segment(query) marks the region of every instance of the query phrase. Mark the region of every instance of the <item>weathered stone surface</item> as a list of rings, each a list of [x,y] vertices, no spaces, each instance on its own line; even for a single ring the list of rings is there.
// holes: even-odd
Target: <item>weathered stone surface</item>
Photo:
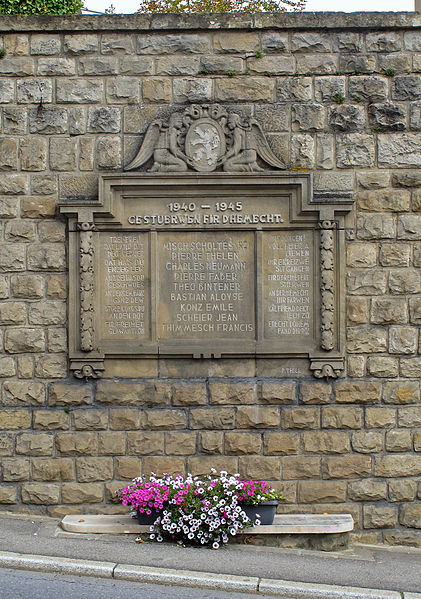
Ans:
[[[52,459],[42,458],[36,458],[32,460],[32,479],[36,481],[42,481],[46,482],[55,481],[71,481],[75,480],[73,460],[68,458],[56,458]]]
[[[291,52],[303,52],[307,53],[312,52],[330,52],[332,49],[332,43],[330,37],[324,33],[303,32],[293,33],[291,39]]]
[[[31,251],[28,256],[28,270],[33,271],[64,271],[66,266],[65,245],[45,243],[43,244],[33,244],[31,247]]]
[[[79,384],[74,384],[54,383],[49,386],[48,402],[50,406],[58,406],[75,405],[90,404],[92,400],[91,397],[91,390],[90,386]]]
[[[264,455],[280,455],[297,454],[299,445],[300,438],[298,433],[284,432],[280,433],[274,432],[264,433],[263,442],[264,440]]]
[[[76,504],[93,503],[102,502],[104,493],[103,490],[103,485],[99,483],[85,483],[81,484],[75,483],[68,483],[62,485],[62,502],[65,504]]]
[[[15,325],[24,324],[26,320],[26,305],[22,302],[3,302],[0,306],[0,325]]]
[[[322,383],[310,383],[304,382],[300,384],[299,396],[301,403],[308,404],[325,404],[329,403],[331,398],[332,388],[330,384]]]
[[[350,445],[349,436],[347,433],[327,431],[316,431],[312,432],[304,432],[302,438],[304,451],[309,453],[326,454],[346,453],[350,451]]]
[[[198,452],[205,454],[223,454],[223,433],[218,432],[214,431],[209,431],[207,432],[200,432],[198,435]]]
[[[229,102],[248,101],[262,101],[269,102],[273,100],[275,83],[271,78],[259,77],[246,77],[242,78],[236,77],[230,77],[216,80],[215,97],[217,101]]]
[[[167,472],[185,474],[185,461],[184,457],[145,457],[143,461],[144,461],[143,473],[147,475],[153,472],[156,474],[161,475]],[[189,467],[189,472],[195,475],[199,474],[198,469],[199,471],[201,465],[196,460],[196,464]],[[195,458],[189,458],[189,464],[191,460],[195,460]],[[224,458],[229,462],[230,458]],[[206,472],[211,471],[208,468]],[[219,466],[215,466],[216,470]]]
[[[398,361],[396,358],[379,356],[368,357],[367,364],[367,373],[372,376],[384,378],[396,377],[398,375],[399,367]]]
[[[421,91],[421,76],[416,74],[411,75],[401,75],[394,77],[393,81],[392,94],[392,98],[398,100],[419,100]]]
[[[160,409],[162,410],[145,410],[142,415],[142,428],[145,429],[157,430],[174,429],[186,429],[186,415],[184,411],[178,410]]]
[[[261,34],[261,38],[262,50],[266,53],[278,53],[289,50],[289,44],[287,32],[271,31],[266,31]]]
[[[370,428],[386,428],[396,426],[396,409],[381,407],[382,408],[371,407],[367,407],[365,416],[366,426]]]
[[[363,431],[357,431],[352,434],[352,449],[359,453],[377,453],[383,449],[384,445],[384,436],[382,432],[367,431],[361,430]]]
[[[2,243],[0,246],[1,250],[0,255],[0,271],[6,272],[11,271],[19,271],[24,269],[25,259],[25,249],[26,249],[24,244],[18,244]]]
[[[161,35],[157,34],[151,35],[145,35],[144,34],[136,36],[136,50],[138,54],[173,54],[177,52],[181,52],[189,54],[201,54],[210,51],[210,38],[204,34],[173,34]]]
[[[210,382],[209,387],[211,404],[217,404],[221,405],[225,404],[232,405],[237,405],[252,404],[256,403],[256,386],[252,384],[211,383]],[[190,401],[191,405],[198,404],[202,404],[206,403],[206,391],[205,387],[196,385],[195,387],[198,387],[199,397],[200,401]],[[175,388],[173,398],[174,405],[188,405],[184,402],[180,404],[177,401],[177,388]],[[185,387],[184,389],[188,392],[189,387]],[[182,387],[178,387],[178,390],[183,389]]]
[[[368,240],[373,239],[391,239],[395,237],[396,233],[396,229],[393,217],[392,215],[380,214],[362,214],[357,216],[357,237],[360,239],[364,239]]]
[[[283,409],[281,416],[282,427],[288,429],[299,429],[318,428],[320,424],[320,412],[319,408],[297,407],[290,409]]]
[[[18,204],[15,198],[3,197],[5,198],[0,198],[0,217],[3,219],[12,219],[17,217],[18,213]]]
[[[358,268],[371,268],[377,264],[377,248],[375,244],[361,243],[355,243],[348,246],[347,251],[347,265],[351,267]]]
[[[338,57],[333,54],[304,54],[306,55],[296,56],[297,69],[300,73],[323,75],[323,74],[330,75],[335,74],[338,70]]]
[[[68,371],[67,356],[51,355],[41,356],[36,362],[35,369],[35,376],[42,378],[66,378]]]
[[[412,406],[410,407],[404,407],[398,409],[398,426],[412,428],[417,426],[421,426],[421,406]]]
[[[391,270],[389,277],[389,288],[391,293],[396,294],[410,294],[419,292],[421,288],[421,279],[418,271],[414,269],[407,269]]]
[[[360,478],[371,474],[372,465],[370,456],[362,455],[339,456],[324,458],[322,464],[322,470],[324,478],[337,478],[341,479],[346,478]]]
[[[69,415],[61,411],[57,411],[45,410],[46,411],[37,410],[34,414],[33,419],[33,423],[34,429],[45,430],[65,430],[69,429]]]
[[[6,240],[16,242],[22,241],[23,242],[28,242],[32,241],[36,238],[36,234],[35,223],[30,222],[26,221],[19,221],[15,220],[5,224],[5,229],[4,234]]]
[[[115,57],[98,57],[94,56],[92,57],[86,57],[80,58],[78,62],[79,74],[85,76],[116,75],[118,74],[118,59]]]
[[[400,452],[411,451],[412,447],[412,439],[410,431],[402,430],[394,430],[386,432],[386,451],[393,452],[395,453]]]
[[[101,410],[90,410],[84,409],[82,410],[74,410],[72,413],[72,419],[73,427],[77,430],[102,430],[107,428],[108,424],[108,417],[107,413]]]
[[[418,344],[418,331],[416,328],[399,326],[392,326],[389,331],[389,348],[388,346],[389,353],[396,354],[412,354],[416,353]]]
[[[102,80],[77,78],[78,79],[71,79],[59,78],[56,83],[57,103],[67,103],[84,104],[99,103],[103,95],[103,84]]]
[[[22,328],[9,328],[5,334],[5,350],[9,353],[13,354],[17,353],[36,352],[45,351],[45,334],[42,329]]]
[[[126,453],[126,437],[125,433],[117,432],[98,432],[98,455],[121,455]]]
[[[345,501],[346,495],[346,482],[326,481],[304,481],[298,483],[298,501],[301,503],[341,503]]]
[[[369,121],[371,126],[380,130],[389,130],[400,131],[406,129],[406,112],[403,107],[389,102],[386,102],[382,104],[371,104],[368,109]]]
[[[292,107],[293,112],[292,123],[293,129],[297,131],[319,131],[325,129],[326,117],[326,111],[323,105],[319,104],[297,104]]]
[[[111,457],[88,457],[86,458],[80,458],[76,460],[76,468],[77,480],[80,482],[92,482],[110,480],[113,478],[113,462]]]
[[[52,80],[38,78],[36,79],[23,79],[17,81],[17,102],[26,104],[31,103],[52,103]]]
[[[67,296],[67,281],[63,275],[47,275],[46,280],[46,297],[50,299],[65,299]]]
[[[384,297],[385,298],[373,298],[371,305],[371,314],[370,319],[373,324],[399,324],[408,322],[408,316],[407,305],[405,299]]]
[[[20,148],[20,161],[22,170],[29,171],[42,171],[46,169],[47,159],[47,140],[43,138],[35,138],[28,138],[21,141]]]
[[[335,100],[335,98],[345,97],[345,77],[341,76],[326,76],[324,77],[316,77],[314,80],[315,100],[322,102],[331,102]]]
[[[233,408],[193,408],[190,412],[190,429],[230,429],[234,428],[235,416],[235,412]],[[239,420],[247,420],[244,415]],[[255,407],[250,409],[255,411]],[[256,412],[260,415],[260,410]],[[249,428],[246,424],[244,428]],[[243,408],[245,411],[247,408]]]
[[[316,168],[326,169],[330,169],[334,168],[334,139],[333,135],[327,134],[317,134],[316,137]]]
[[[64,58],[55,58],[42,58],[38,59],[37,75],[44,76],[70,76],[76,74],[76,64],[74,59]]]
[[[278,404],[288,405],[295,402],[295,383],[262,383],[260,386],[258,398],[259,403]],[[244,401],[240,403],[254,403],[254,401],[246,402]]]
[[[360,429],[363,423],[363,412],[362,408],[356,407],[342,407],[330,406],[322,408],[322,428],[347,429]]]
[[[95,433],[87,432],[79,432],[77,433],[57,433],[56,438],[56,449],[63,455],[72,455],[76,456],[85,455],[95,455],[97,452],[97,438]]]
[[[382,266],[409,266],[410,253],[411,249],[408,244],[396,243],[382,243],[380,248],[379,261]]]
[[[420,390],[418,381],[393,381],[385,383],[383,390],[383,402],[390,404],[410,404],[419,402],[420,398]]]
[[[247,62],[247,70],[251,73],[260,74],[265,74],[269,76],[277,74],[277,75],[292,74],[295,70],[295,62],[291,56],[265,56],[261,58],[249,58]]]
[[[140,427],[140,413],[138,409],[132,408],[124,408],[120,409],[116,409],[110,410],[110,428],[113,430],[138,430]]]
[[[96,401],[107,404],[148,406],[162,406],[169,405],[171,397],[171,385],[166,383],[136,383],[128,384],[110,381],[99,381],[97,385]]]
[[[310,169],[314,167],[315,159],[315,145],[313,136],[306,134],[297,134],[291,137],[291,164],[296,168]]]
[[[66,307],[64,303],[60,301],[48,301],[44,302],[35,302],[29,305],[28,323],[35,325],[49,325],[66,324]]]
[[[3,404],[10,406],[35,405],[43,404],[45,400],[45,384],[34,381],[22,381],[10,380],[4,382],[3,389]]]
[[[348,489],[349,498],[355,501],[379,501],[387,498],[387,483],[383,481],[371,480],[366,480],[356,481],[349,484]]]
[[[368,51],[373,52],[395,52],[401,50],[402,46],[401,37],[398,32],[376,32],[374,33],[368,33],[366,37],[366,47]]]
[[[2,470],[3,478],[2,478],[4,482],[25,481],[29,480],[30,472],[30,464],[29,460],[24,459],[20,458],[4,458],[2,461]]]
[[[73,171],[76,167],[76,159],[77,143],[75,139],[61,138],[52,138],[50,141],[50,166],[52,170],[61,171]]]
[[[344,133],[338,135],[336,141],[337,164],[338,168],[348,168],[356,166],[363,167],[370,167],[374,165],[375,155],[375,148],[374,137],[365,133]]]
[[[238,455],[257,454],[261,453],[262,447],[262,438],[260,434],[243,432],[239,433],[234,432],[230,433],[225,433],[225,452],[229,455]]]
[[[267,480],[279,480],[280,476],[280,458],[274,457],[251,456],[249,457],[239,457],[239,469],[240,477],[248,479]]]
[[[380,171],[361,171],[357,173],[357,181],[360,188],[367,189],[380,189],[384,188],[389,187],[390,181],[390,177],[389,173],[384,172]]]
[[[56,213],[56,197],[44,197],[40,198],[34,197],[24,197],[21,201],[21,213],[23,218],[47,218],[54,217]]]
[[[0,378],[11,377],[9,376],[14,376],[16,372],[15,362],[13,358],[11,357],[1,357],[0,360]]]
[[[84,55],[82,54],[97,52],[99,48],[99,40],[97,34],[74,34],[70,35],[64,35],[64,52],[75,55]]]
[[[165,453],[168,455],[192,455],[196,453],[196,434],[188,432],[169,432],[165,434]]]
[[[364,327],[350,327],[347,331],[347,339],[348,337],[347,346],[349,352],[362,353],[374,353],[385,352],[387,348],[387,331],[379,327]]]
[[[141,462],[139,458],[131,457],[121,457],[115,459],[115,476],[120,479],[132,479],[141,475]]]
[[[410,193],[405,190],[401,190],[399,191],[394,189],[392,190],[370,191],[360,192],[358,195],[358,204],[361,209],[362,210],[374,212],[402,212],[410,210]]]
[[[366,123],[365,114],[362,106],[348,104],[344,104],[330,109],[329,118],[329,124],[334,130],[342,132],[355,131],[363,129]]]
[[[397,522],[397,509],[393,507],[364,505],[363,508],[364,528],[393,528]]]
[[[35,456],[47,456],[52,455],[53,447],[53,436],[47,433],[22,433],[16,437],[16,453],[21,454]]]
[[[0,437],[0,456],[4,457],[5,456],[12,456],[14,452],[14,436],[11,435],[3,432]]]
[[[18,162],[18,149],[17,140],[12,139],[8,138],[0,138],[0,170],[17,170]]]
[[[239,407],[237,410],[236,423],[237,421],[237,428],[243,429],[252,428],[275,428],[279,426],[280,422],[280,412],[278,407],[263,407],[259,406],[255,407],[247,406],[245,407]]]
[[[410,70],[411,57],[405,53],[399,53],[395,53],[379,55],[378,58],[378,70],[383,73],[384,72],[389,72],[393,71],[398,72],[409,72]]]
[[[410,105],[409,115],[409,119],[410,129],[417,130],[417,131],[421,130],[421,102],[420,101],[416,102],[412,102]]]
[[[117,133],[120,131],[121,121],[120,109],[111,107],[95,107],[89,109],[88,118],[88,132],[105,133]]]
[[[339,66],[340,72],[349,73],[353,74],[356,73],[373,73],[376,69],[376,60],[374,56],[369,56],[361,54],[354,55],[341,55],[339,59]]]
[[[152,58],[144,56],[140,56],[134,57],[128,56],[120,59],[120,70],[121,74],[132,75],[152,75],[154,72],[154,62]]]
[[[172,388],[172,402],[174,406],[202,405],[207,403],[207,395],[206,386],[202,383],[197,384],[183,385],[174,385]],[[233,391],[232,387],[228,386],[224,389],[218,389],[216,385],[211,386],[211,393],[216,394],[211,403],[237,403],[234,401],[230,402],[225,395],[227,392],[229,397],[229,392],[232,390],[235,396],[235,391]]]
[[[11,135],[18,135],[25,134],[27,130],[27,113],[26,108],[16,107],[13,106],[3,107],[2,113],[3,112],[4,133]]]
[[[413,214],[409,215],[402,215],[398,217],[398,239],[416,239],[414,240],[421,239],[421,215],[416,215]]]
[[[402,133],[398,134],[395,133],[391,134],[386,134],[379,136],[378,145],[378,157],[379,165],[385,167],[406,167],[410,166],[417,167],[421,166],[421,142],[418,135],[414,133]]]
[[[120,168],[122,163],[121,146],[121,142],[120,138],[107,136],[109,137],[99,137],[96,141],[96,155],[98,168],[109,170]]]
[[[53,484],[31,483],[27,483],[22,486],[21,494],[23,503],[46,505],[56,504],[59,503],[60,493],[60,486]]]
[[[164,453],[164,433],[158,432],[146,432],[141,431],[137,432],[129,432],[127,435],[127,444],[128,448],[127,453],[131,455],[159,455]]]
[[[410,456],[406,455],[389,455],[391,456],[377,457],[375,459],[375,468],[374,472],[375,476],[386,477],[386,478],[393,477],[419,476],[421,472],[421,455],[415,455]]]
[[[389,496],[390,501],[398,502],[407,501],[414,501],[416,494],[416,481],[412,480],[392,480],[388,482]]]
[[[310,101],[312,98],[312,90],[311,79],[307,77],[283,77],[277,79],[276,95],[279,101],[285,101],[289,102],[294,101]]]
[[[133,45],[131,36],[120,33],[109,33],[102,35],[101,40],[101,54],[129,54],[133,53]]]

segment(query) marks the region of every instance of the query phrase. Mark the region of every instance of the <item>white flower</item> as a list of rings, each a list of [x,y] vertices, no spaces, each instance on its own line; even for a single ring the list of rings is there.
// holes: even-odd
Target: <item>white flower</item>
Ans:
[[[217,549],[218,549],[220,545],[219,544],[219,543],[215,541],[212,545],[212,548],[216,550]]]

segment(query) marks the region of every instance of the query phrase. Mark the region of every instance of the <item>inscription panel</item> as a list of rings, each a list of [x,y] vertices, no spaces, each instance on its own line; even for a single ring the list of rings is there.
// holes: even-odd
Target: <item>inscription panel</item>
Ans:
[[[196,233],[158,233],[159,309],[158,321],[159,325],[158,336],[162,340],[200,338],[205,340],[230,338],[243,339],[255,339],[254,236],[252,232],[200,232]]]

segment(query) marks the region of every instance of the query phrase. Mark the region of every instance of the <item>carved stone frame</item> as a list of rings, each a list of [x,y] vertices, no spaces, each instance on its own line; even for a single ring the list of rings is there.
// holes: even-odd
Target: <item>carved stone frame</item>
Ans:
[[[319,346],[304,354],[309,360],[310,369],[317,378],[336,378],[344,371],[344,336],[345,292],[344,285],[345,219],[352,209],[353,200],[349,198],[314,198],[312,191],[312,175],[278,172],[231,174],[218,172],[210,174],[180,173],[106,175],[99,178],[99,201],[66,201],[61,203],[60,212],[67,216],[69,225],[69,346],[70,368],[78,378],[100,378],[105,368],[104,361],[107,356],[120,357],[120,353],[106,354],[98,344],[95,319],[95,304],[98,300],[96,286],[96,233],[112,226],[116,230],[125,228],[122,219],[124,198],[127,193],[137,194],[139,198],[161,189],[163,194],[176,194],[184,190],[205,194],[212,190],[235,190],[240,193],[253,193],[253,189],[288,195],[290,210],[290,223],[317,230],[320,236],[319,272],[316,280],[320,287],[320,295],[317,302],[319,313]],[[205,350],[194,353],[191,357],[220,357],[217,353]],[[280,351],[271,352],[266,348],[264,352],[257,351],[256,356],[281,357]],[[136,357],[157,357],[139,353]],[[243,355],[231,350],[232,357]],[[282,357],[289,356],[286,350]]]

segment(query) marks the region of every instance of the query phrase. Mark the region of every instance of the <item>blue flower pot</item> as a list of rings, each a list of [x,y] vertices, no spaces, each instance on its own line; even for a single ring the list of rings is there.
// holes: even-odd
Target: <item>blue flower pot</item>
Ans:
[[[244,503],[239,505],[250,519],[253,523],[259,515],[259,520],[262,525],[269,525],[273,524],[274,519],[276,511],[278,504],[278,500],[270,500],[263,503],[257,505]]]

